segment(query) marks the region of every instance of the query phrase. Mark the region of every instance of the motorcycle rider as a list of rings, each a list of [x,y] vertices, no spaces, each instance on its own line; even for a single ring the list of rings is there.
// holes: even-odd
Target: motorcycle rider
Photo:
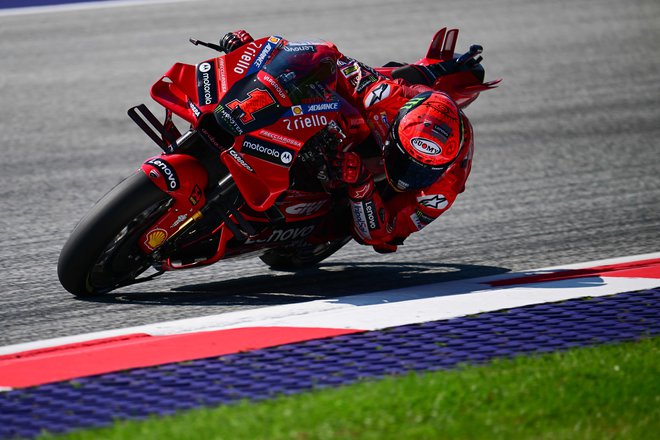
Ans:
[[[448,94],[432,89],[436,79],[451,69],[451,61],[427,66],[406,65],[394,70],[392,79],[386,78],[371,68],[342,54],[332,43],[320,43],[302,59],[311,66],[329,59],[336,63],[337,75],[336,91],[357,110],[369,126],[373,139],[381,149],[387,180],[395,195],[385,197],[377,189],[373,177],[357,153],[343,151],[338,154],[337,161],[340,179],[347,184],[353,219],[353,237],[360,243],[373,246],[376,251],[382,253],[394,252],[410,234],[422,229],[450,208],[459,193],[464,191],[467,178],[470,172],[473,153],[473,132],[470,122]],[[224,35],[219,46],[228,53],[254,40],[244,29]]]

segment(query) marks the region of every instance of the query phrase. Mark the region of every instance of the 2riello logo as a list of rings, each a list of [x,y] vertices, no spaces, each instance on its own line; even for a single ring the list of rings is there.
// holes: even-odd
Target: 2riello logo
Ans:
[[[241,75],[247,72],[254,58],[257,54],[257,51],[263,46],[253,41],[245,46],[241,55],[233,69],[234,73]]]
[[[325,127],[329,122],[328,118],[324,115],[313,114],[307,115],[296,116],[293,118],[286,118],[281,120],[284,122],[286,130],[291,131],[302,130],[306,128],[315,127]],[[296,110],[293,110],[295,116],[296,114]]]

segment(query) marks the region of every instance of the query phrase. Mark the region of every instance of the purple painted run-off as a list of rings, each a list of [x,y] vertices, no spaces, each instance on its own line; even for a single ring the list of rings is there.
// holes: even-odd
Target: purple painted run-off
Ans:
[[[40,6],[49,6],[66,4],[85,3],[96,3],[103,2],[109,0],[0,0],[0,9],[15,8],[35,7]]]
[[[430,371],[453,368],[460,363],[482,363],[494,358],[561,350],[604,343],[635,340],[660,335],[660,288],[611,296],[529,306],[448,320],[403,326],[384,330],[294,344],[184,363],[131,370],[8,392],[0,394],[0,438],[34,437],[44,430],[59,433],[77,429],[108,425],[117,419],[139,419],[151,415],[164,415],[196,407],[229,404],[243,399],[260,400],[275,396],[352,383],[362,379],[404,374],[410,371]]]

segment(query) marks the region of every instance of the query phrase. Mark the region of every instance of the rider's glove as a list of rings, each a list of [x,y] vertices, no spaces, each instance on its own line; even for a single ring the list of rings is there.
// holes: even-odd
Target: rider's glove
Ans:
[[[425,68],[429,73],[432,80],[431,83],[433,83],[438,77],[449,74],[454,72],[456,68],[456,64],[452,61],[446,61],[444,62],[431,64],[426,66],[420,66]]]
[[[468,52],[465,53],[459,57],[441,62],[419,67],[426,70],[426,76],[430,78],[431,80],[429,85],[434,84],[437,79],[445,75],[454,73],[460,69],[464,65],[469,67],[480,62],[482,58],[477,56],[483,52],[483,47],[479,45],[471,45]]]
[[[247,31],[243,30],[239,30],[227,33],[220,41],[219,44],[220,48],[226,53],[229,53],[248,43],[254,41],[251,35]]]
[[[362,163],[360,156],[354,152],[348,152],[343,154],[342,163],[342,181],[352,185],[360,185],[366,182],[371,176],[367,169]]]
[[[348,152],[343,155],[341,174],[341,180],[348,184],[348,194],[349,198],[355,201],[364,200],[372,196],[375,189],[372,175],[363,164],[359,155],[353,152]]]
[[[332,161],[332,170],[333,178],[348,185],[348,193],[350,198],[354,200],[362,200],[373,193],[374,188],[372,175],[363,164],[359,155],[354,152],[344,152],[339,149]]]
[[[454,72],[455,68],[455,64],[452,60],[439,63],[431,64],[426,66],[413,64],[403,66],[397,69],[392,72],[392,77],[396,79],[401,78],[412,84],[420,84],[432,87],[437,79],[442,76]]]

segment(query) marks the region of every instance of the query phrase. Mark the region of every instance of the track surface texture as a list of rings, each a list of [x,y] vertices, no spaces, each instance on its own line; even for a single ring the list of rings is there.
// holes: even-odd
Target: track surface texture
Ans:
[[[405,4],[393,0],[337,1],[203,1],[0,17],[0,305],[0,345],[107,329],[440,281],[658,251],[660,232],[660,27],[660,4],[657,0],[497,1],[490,2],[422,0]],[[161,111],[148,97],[149,86],[176,61],[194,63],[214,55],[211,51],[190,46],[188,36],[211,41],[231,30],[245,27],[255,36],[278,34],[291,39],[317,37],[334,41],[345,53],[374,66],[391,60],[414,61],[423,55],[434,32],[444,26],[460,28],[458,50],[466,50],[470,43],[483,44],[487,79],[504,78],[501,88],[483,94],[466,112],[475,127],[476,153],[469,184],[450,212],[407,241],[397,254],[384,256],[352,243],[316,269],[295,274],[271,271],[257,259],[224,262],[202,270],[169,274],[154,282],[123,289],[97,300],[76,300],[59,285],[55,269],[59,251],[77,221],[108,190],[158,151],[126,116],[127,108],[143,102],[160,115]]]
[[[608,342],[630,341],[660,335],[660,290],[653,289],[601,298],[570,300],[559,305],[542,304],[448,320],[396,327],[390,329],[337,337],[188,362],[107,374],[0,394],[0,438],[33,437],[43,429],[53,432],[108,425],[116,419],[141,419],[153,415],[166,415],[191,408],[234,403],[244,399],[257,400],[347,384],[362,380],[415,371],[433,371],[453,368],[462,363],[482,363],[496,358],[547,352]]]

